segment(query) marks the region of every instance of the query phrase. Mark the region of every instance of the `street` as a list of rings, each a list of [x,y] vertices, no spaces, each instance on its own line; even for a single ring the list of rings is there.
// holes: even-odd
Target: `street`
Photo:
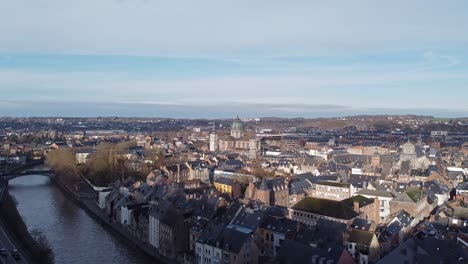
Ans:
[[[24,259],[23,253],[19,252],[19,253],[21,257],[21,260],[15,260],[11,255],[11,251],[16,248],[3,229],[3,225],[0,225],[0,248],[4,248],[8,251],[8,255],[4,257],[0,257],[0,263],[4,264],[8,264],[17,263],[17,264],[22,263],[27,263]]]

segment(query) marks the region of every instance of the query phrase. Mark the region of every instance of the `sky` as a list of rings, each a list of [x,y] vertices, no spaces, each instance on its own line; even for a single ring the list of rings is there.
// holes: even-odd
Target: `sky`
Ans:
[[[468,112],[468,15],[468,1],[398,1],[338,1],[220,0],[172,1],[138,0],[14,0],[0,0],[0,116],[112,116],[206,118],[278,116],[283,117],[329,117],[362,114],[418,114],[442,117],[468,117]]]

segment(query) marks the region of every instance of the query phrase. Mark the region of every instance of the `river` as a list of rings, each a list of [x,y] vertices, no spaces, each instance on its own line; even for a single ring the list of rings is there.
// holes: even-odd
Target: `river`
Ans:
[[[9,182],[9,192],[14,196],[18,203],[18,209],[29,230],[36,230],[45,234],[52,246],[57,264],[92,263],[116,263],[120,264],[133,263],[157,263],[139,250],[133,247],[129,243],[98,223],[72,201],[68,199],[48,177],[42,176],[28,176],[14,179]]]

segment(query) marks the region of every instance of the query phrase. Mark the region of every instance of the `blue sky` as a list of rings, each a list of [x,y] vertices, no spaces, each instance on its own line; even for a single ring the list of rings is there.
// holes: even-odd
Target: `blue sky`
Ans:
[[[468,116],[468,34],[466,30],[468,1],[385,1],[360,1],[358,6],[355,1],[297,1],[290,3],[283,1],[177,1],[123,0],[81,1],[41,0],[35,1],[17,0],[2,3],[0,14],[0,116],[145,116],[194,117],[271,116],[297,117],[338,116],[353,114],[397,114],[412,113],[442,116]]]

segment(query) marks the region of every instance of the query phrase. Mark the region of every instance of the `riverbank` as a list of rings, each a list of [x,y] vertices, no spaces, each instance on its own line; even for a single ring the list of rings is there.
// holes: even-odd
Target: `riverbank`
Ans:
[[[0,210],[3,214],[0,214],[0,225],[10,239],[21,253],[24,263],[31,263],[50,264],[54,263],[54,257],[51,247],[47,244],[47,240],[42,240],[43,243],[40,243],[32,236],[17,209],[15,201],[7,191],[5,191],[0,202]]]
[[[13,243],[20,252],[25,263],[33,263],[32,260],[36,263],[43,263],[45,264],[54,263],[54,256],[52,250],[48,244],[47,239],[43,236],[37,240],[31,235],[18,210],[16,202],[12,196],[8,193],[8,181],[0,180],[0,213],[0,227]],[[2,172],[5,174],[17,173],[32,167],[43,164],[41,160],[36,162],[14,166]]]
[[[141,252],[162,263],[174,263],[174,261],[167,259],[159,254],[156,250],[152,248],[147,244],[143,243],[135,237],[118,223],[114,222],[98,207],[96,203],[97,193],[93,196],[89,192],[85,193],[81,193],[76,191],[72,191],[69,187],[64,184],[56,177],[54,181],[65,196],[86,212],[89,216],[108,229],[113,233],[121,238],[123,238],[128,244],[141,251]]]

